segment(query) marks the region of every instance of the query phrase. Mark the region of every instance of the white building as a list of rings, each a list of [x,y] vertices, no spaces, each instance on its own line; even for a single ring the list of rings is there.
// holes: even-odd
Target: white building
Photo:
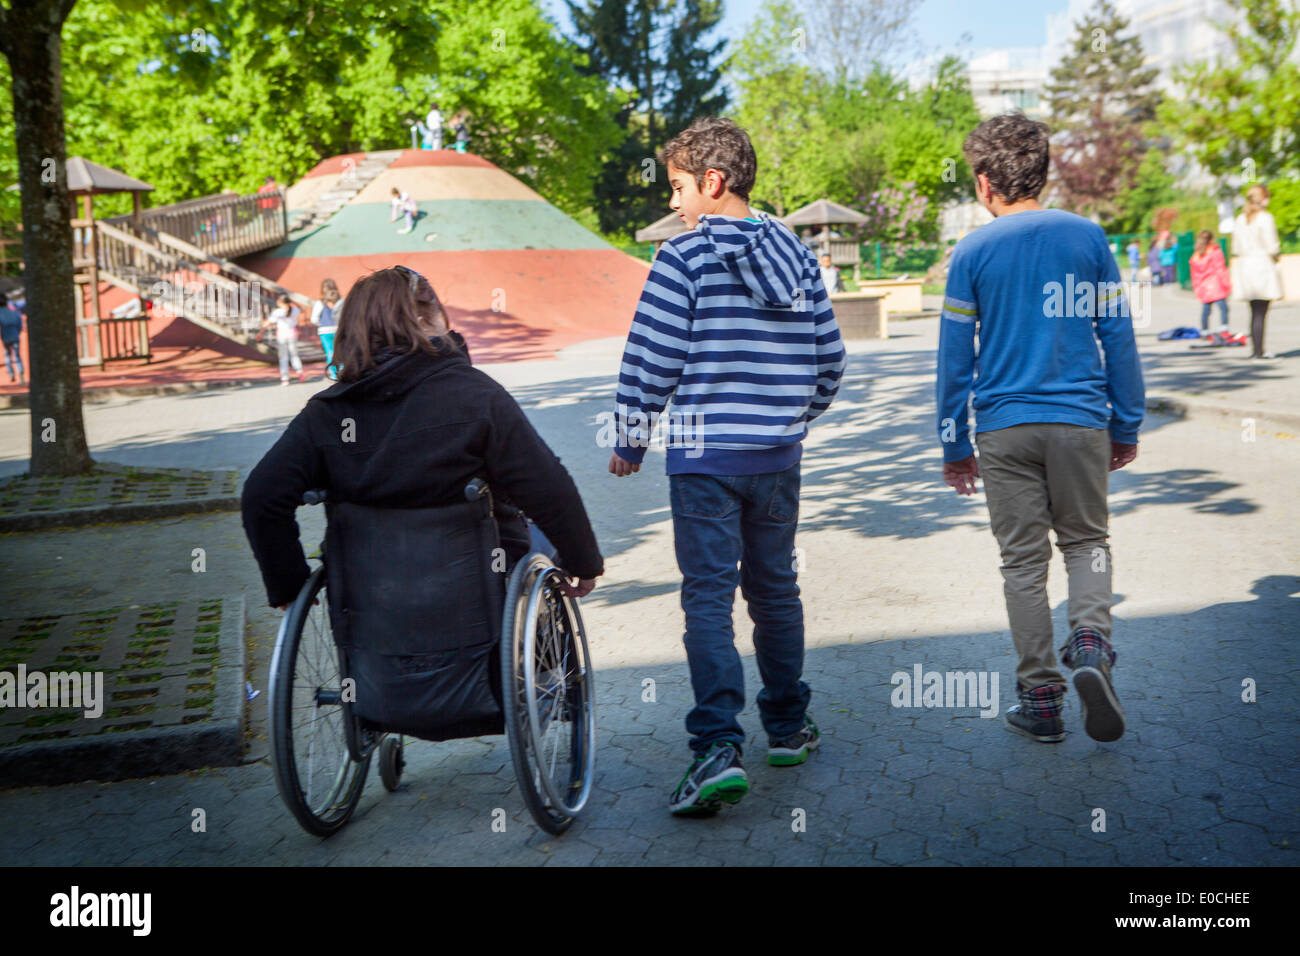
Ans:
[[[1020,110],[1033,119],[1045,119],[1046,105],[1044,90],[1048,77],[1047,61],[1044,56],[1044,47],[1020,47],[997,50],[972,58],[968,65],[968,77],[975,102],[982,115],[987,117]]]

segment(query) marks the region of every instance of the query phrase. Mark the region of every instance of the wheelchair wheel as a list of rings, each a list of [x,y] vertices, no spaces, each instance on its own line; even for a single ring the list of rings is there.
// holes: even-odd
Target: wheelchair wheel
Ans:
[[[577,603],[560,592],[561,574],[545,556],[535,553],[521,560],[512,573],[506,597],[501,648],[503,709],[512,758],[525,803],[541,828],[557,835],[568,828],[587,801],[595,777],[595,722],[594,683],[584,629]]]
[[[397,790],[405,763],[403,754],[404,746],[400,735],[389,735],[384,738],[379,748],[379,772],[382,784],[389,793]]]
[[[271,665],[269,703],[269,724],[276,781],[283,800],[303,828],[317,836],[328,836],[346,824],[360,799],[371,755],[360,761],[351,759],[344,726],[348,717],[342,705],[342,677],[338,650],[331,631],[325,591],[325,568],[320,566],[313,572],[282,621]]]

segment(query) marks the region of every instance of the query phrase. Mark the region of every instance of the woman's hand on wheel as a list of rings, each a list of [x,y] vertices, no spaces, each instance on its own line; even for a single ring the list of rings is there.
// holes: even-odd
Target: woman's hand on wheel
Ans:
[[[565,597],[576,598],[586,597],[594,588],[596,583],[594,578],[578,578],[576,586],[572,583],[572,579],[566,576],[563,579],[561,590]]]

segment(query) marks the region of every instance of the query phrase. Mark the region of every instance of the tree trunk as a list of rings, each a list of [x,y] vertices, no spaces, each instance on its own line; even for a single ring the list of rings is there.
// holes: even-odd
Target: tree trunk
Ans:
[[[74,304],[72,209],[67,183],[61,64],[61,30],[75,0],[17,3],[0,12],[0,33],[4,33],[3,48],[10,62],[23,229],[24,285],[26,291],[30,369],[31,472],[32,476],[63,476],[84,473],[93,466],[85,438]]]

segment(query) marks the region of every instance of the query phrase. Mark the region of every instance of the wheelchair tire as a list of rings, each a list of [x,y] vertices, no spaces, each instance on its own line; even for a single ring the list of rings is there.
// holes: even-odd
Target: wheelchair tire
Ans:
[[[383,739],[379,749],[379,761],[378,768],[381,781],[385,789],[389,792],[397,791],[405,764],[404,757],[404,747],[401,735],[388,735]]]
[[[271,663],[268,717],[276,782],[283,801],[303,828],[314,835],[326,837],[341,828],[352,815],[363,791],[371,756],[356,762],[349,753],[344,723],[348,717],[341,703],[342,687],[338,650],[331,631],[325,592],[325,570],[323,566],[314,571],[283,618]]]
[[[558,834],[566,831],[589,798],[595,771],[595,717],[594,684],[585,633],[577,603],[559,592],[560,573],[544,555],[532,553],[518,563],[511,575],[506,597],[501,640],[502,702],[511,755],[524,801],[537,823],[547,832]]]

